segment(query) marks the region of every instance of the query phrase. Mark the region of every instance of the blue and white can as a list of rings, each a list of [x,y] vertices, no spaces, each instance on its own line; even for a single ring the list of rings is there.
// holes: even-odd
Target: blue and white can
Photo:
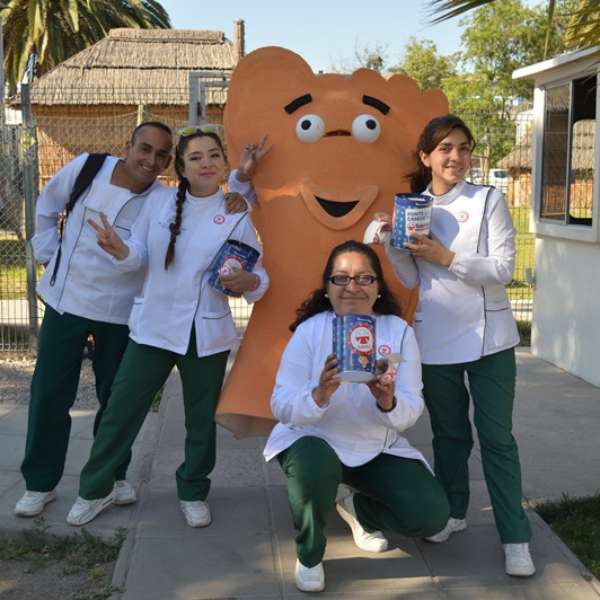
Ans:
[[[407,250],[404,246],[404,242],[414,242],[416,234],[428,236],[430,232],[431,216],[433,199],[429,196],[409,193],[411,194],[396,194],[394,202],[394,210],[392,232],[390,240],[390,245],[399,250]]]
[[[219,279],[221,275],[227,275],[240,270],[252,271],[259,257],[259,252],[251,246],[240,241],[234,240],[227,240],[221,248],[219,252],[213,261],[213,265],[209,276],[208,283],[217,290],[229,296],[238,297],[242,295],[224,287]]]
[[[336,315],[333,320],[333,352],[336,356],[338,361],[337,368],[340,379],[347,382],[366,382],[371,380],[375,377],[376,349],[375,319],[369,315],[355,314],[348,314],[344,315]]]

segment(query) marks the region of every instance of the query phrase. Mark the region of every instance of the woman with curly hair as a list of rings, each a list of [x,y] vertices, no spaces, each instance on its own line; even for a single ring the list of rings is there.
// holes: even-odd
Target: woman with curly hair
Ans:
[[[419,352],[412,329],[400,316],[400,309],[384,280],[379,258],[370,247],[355,241],[348,241],[332,249],[322,276],[322,284],[301,307],[291,328],[294,332],[282,356],[271,401],[272,412],[279,421],[269,437],[264,452],[267,461],[277,457],[286,476],[289,502],[297,535],[296,585],[301,591],[316,592],[325,589],[325,580],[322,562],[326,544],[324,529],[327,517],[334,505],[340,515],[350,526],[356,546],[366,551],[383,552],[389,544],[381,530],[389,530],[411,537],[434,535],[444,527],[450,513],[446,496],[420,452],[411,446],[401,433],[416,422],[424,409]],[[332,323],[335,315],[366,314],[375,319],[376,339],[375,355],[379,360],[380,374],[367,383],[340,383],[336,356],[332,354]],[[346,484],[355,490],[335,498],[340,483]]]

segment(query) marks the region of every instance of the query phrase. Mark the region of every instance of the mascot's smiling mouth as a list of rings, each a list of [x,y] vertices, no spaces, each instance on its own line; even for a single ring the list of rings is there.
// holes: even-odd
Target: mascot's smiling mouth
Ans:
[[[329,200],[316,196],[314,196],[324,210],[331,216],[337,218],[342,217],[349,213],[358,203],[358,201],[344,202],[337,202]]]
[[[302,181],[299,186],[301,195],[310,214],[319,222],[330,229],[341,230],[350,228],[360,220],[377,197],[379,190],[378,186],[374,185],[356,186],[348,186],[343,189],[339,189],[340,186],[327,187],[307,181]],[[346,200],[349,198],[355,198],[355,200]]]

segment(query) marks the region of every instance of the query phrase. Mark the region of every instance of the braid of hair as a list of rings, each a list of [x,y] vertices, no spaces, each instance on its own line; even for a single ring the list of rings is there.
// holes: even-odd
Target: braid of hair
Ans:
[[[175,221],[171,223],[169,227],[170,231],[170,239],[164,262],[165,270],[167,270],[174,259],[176,239],[180,232],[181,227],[183,204],[186,198],[186,193],[189,186],[187,179],[181,177],[178,187],[176,197],[176,208]]]

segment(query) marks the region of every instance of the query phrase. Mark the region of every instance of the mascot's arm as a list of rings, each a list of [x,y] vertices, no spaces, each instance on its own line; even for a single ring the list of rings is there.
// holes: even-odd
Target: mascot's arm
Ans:
[[[230,192],[236,192],[243,196],[248,206],[248,210],[252,210],[254,206],[258,205],[258,200],[254,189],[250,181],[238,181],[237,176],[238,170],[233,170],[230,174],[228,181],[228,185]]]

